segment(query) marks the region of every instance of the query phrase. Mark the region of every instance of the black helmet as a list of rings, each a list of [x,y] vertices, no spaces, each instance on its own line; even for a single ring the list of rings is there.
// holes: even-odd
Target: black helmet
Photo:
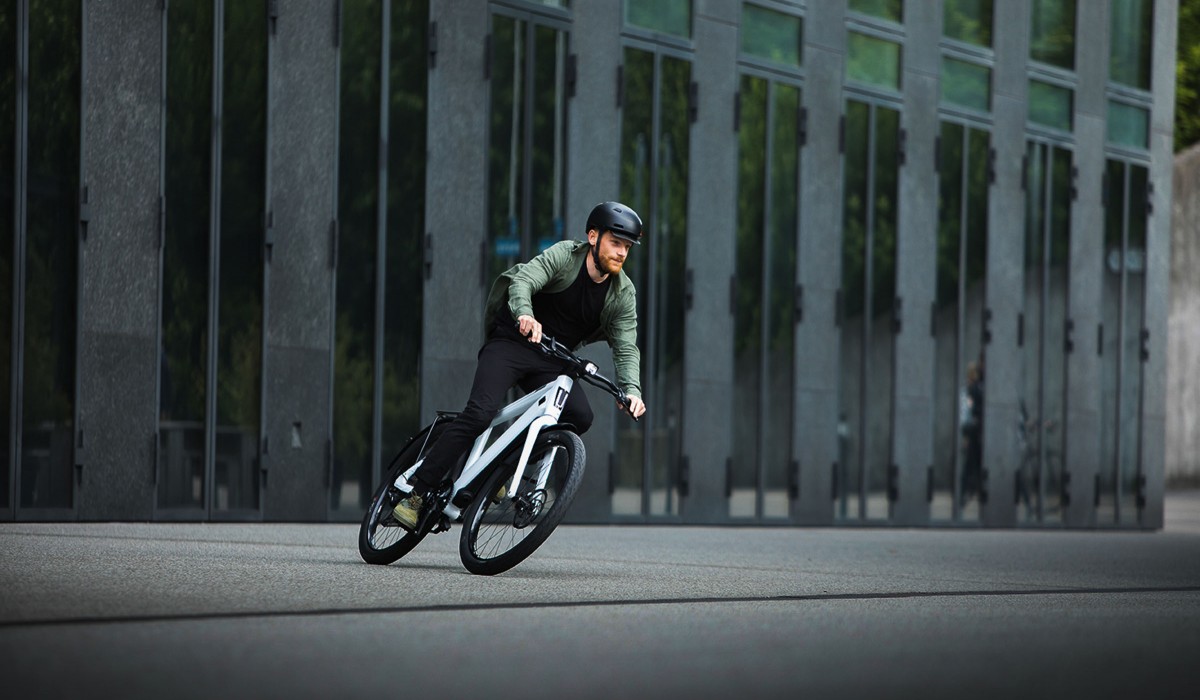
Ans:
[[[587,232],[595,228],[602,235],[605,231],[639,245],[642,235],[642,221],[636,212],[627,206],[618,202],[609,201],[601,203],[595,206],[588,217],[586,227]]]

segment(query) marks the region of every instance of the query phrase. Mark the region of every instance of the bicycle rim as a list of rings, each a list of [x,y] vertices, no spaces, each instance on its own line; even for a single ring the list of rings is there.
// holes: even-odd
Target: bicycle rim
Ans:
[[[553,431],[540,437],[533,451],[520,484],[512,492],[497,500],[496,495],[502,486],[509,488],[515,469],[513,465],[502,463],[492,472],[466,513],[460,548],[464,566],[473,573],[489,575],[508,570],[527,557],[542,544],[561,520],[574,496],[582,476],[584,457],[582,441],[573,432]],[[546,469],[544,484],[541,476]]]

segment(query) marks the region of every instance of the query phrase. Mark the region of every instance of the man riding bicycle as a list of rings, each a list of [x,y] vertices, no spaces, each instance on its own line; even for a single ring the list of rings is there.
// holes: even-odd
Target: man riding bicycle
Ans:
[[[425,508],[459,458],[486,429],[504,403],[506,392],[516,384],[528,392],[557,377],[562,366],[527,343],[540,343],[543,335],[554,337],[563,345],[572,349],[604,338],[612,350],[618,385],[629,395],[629,413],[638,418],[647,410],[640,396],[640,353],[636,345],[637,329],[635,288],[631,280],[621,270],[632,245],[640,244],[643,225],[635,210],[617,202],[604,202],[593,207],[586,224],[587,241],[560,241],[526,263],[514,266],[497,277],[487,300],[486,317],[490,322],[487,338],[478,355],[477,369],[466,407],[442,432],[409,482],[413,491],[396,505],[393,512],[398,523],[415,531]],[[572,424],[581,435],[589,429],[594,416],[583,391],[572,391],[562,410],[561,421]]]

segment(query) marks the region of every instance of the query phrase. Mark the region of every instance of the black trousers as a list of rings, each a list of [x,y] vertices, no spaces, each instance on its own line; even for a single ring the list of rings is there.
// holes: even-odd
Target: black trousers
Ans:
[[[494,337],[486,342],[479,352],[477,367],[469,399],[464,409],[445,429],[431,447],[423,465],[414,473],[415,489],[427,493],[437,488],[462,456],[506,404],[506,393],[516,384],[528,393],[555,379],[561,372],[562,364],[544,355],[525,339]],[[594,415],[587,399],[578,383],[568,396],[560,418],[561,422],[573,424],[581,435],[591,427]]]

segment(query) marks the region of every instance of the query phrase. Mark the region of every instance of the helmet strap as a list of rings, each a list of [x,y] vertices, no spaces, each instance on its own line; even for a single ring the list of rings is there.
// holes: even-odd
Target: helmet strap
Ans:
[[[604,231],[598,231],[598,235],[595,244],[592,245],[592,255],[594,262],[596,271],[600,274],[605,274],[602,267],[598,251],[602,236],[604,235]]]

